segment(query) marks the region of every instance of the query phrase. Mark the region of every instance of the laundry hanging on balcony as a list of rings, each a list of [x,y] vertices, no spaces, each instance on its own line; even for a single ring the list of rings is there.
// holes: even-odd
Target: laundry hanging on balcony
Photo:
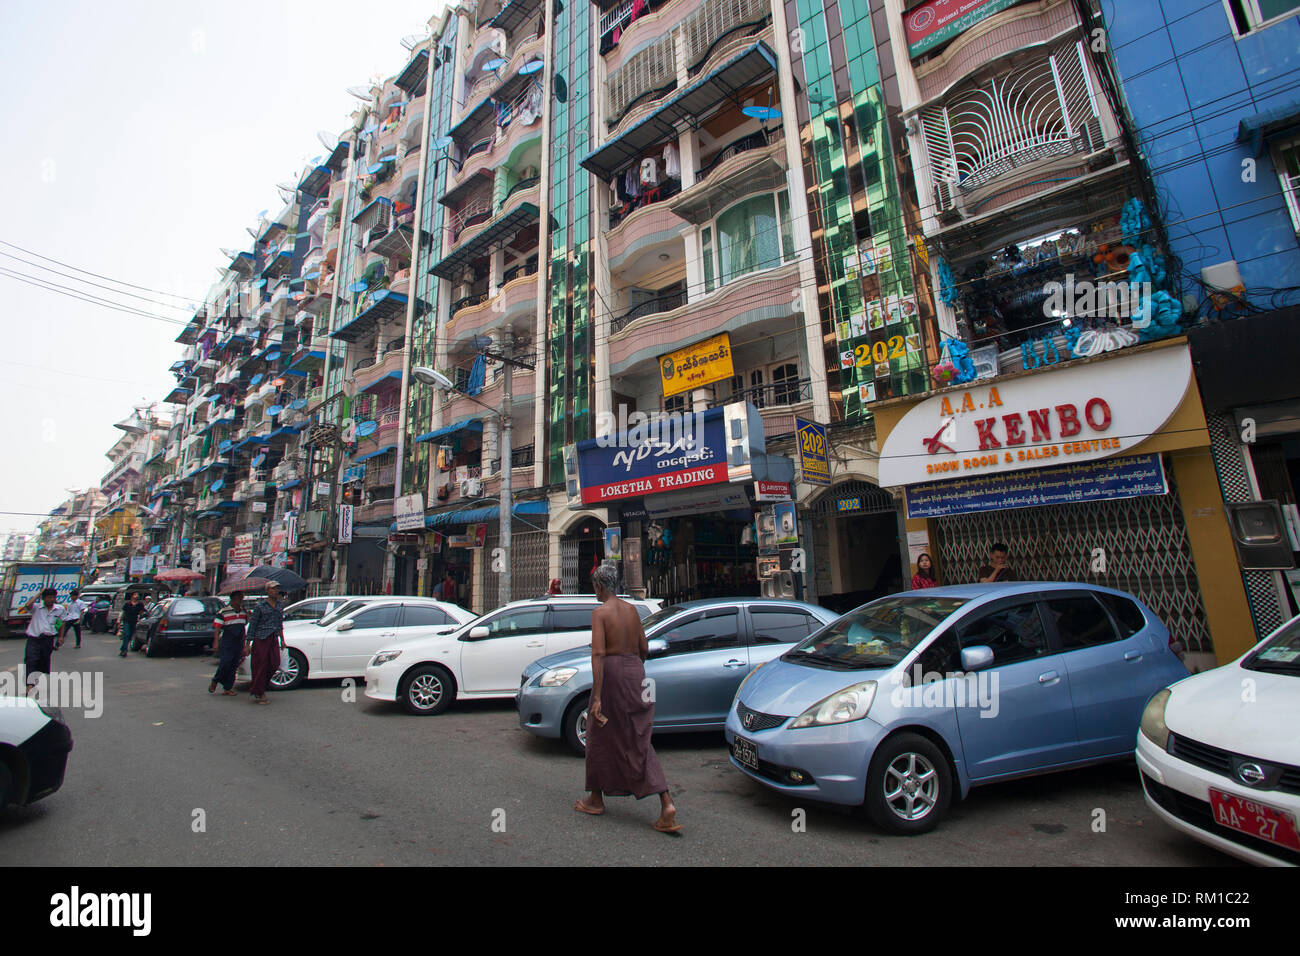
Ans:
[[[470,395],[476,395],[480,394],[483,388],[485,378],[486,358],[481,354],[476,357],[471,369],[465,389],[466,393]]]

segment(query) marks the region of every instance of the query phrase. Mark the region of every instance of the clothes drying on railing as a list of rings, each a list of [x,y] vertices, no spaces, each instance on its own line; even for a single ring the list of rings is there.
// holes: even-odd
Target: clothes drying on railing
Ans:
[[[664,172],[667,177],[681,180],[681,171],[679,154],[677,149],[673,143],[669,142],[665,147],[663,154]]]

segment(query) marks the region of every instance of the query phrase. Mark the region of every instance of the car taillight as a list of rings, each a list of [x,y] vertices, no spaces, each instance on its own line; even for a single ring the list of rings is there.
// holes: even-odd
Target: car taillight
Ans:
[[[169,620],[164,616],[159,623],[159,628],[163,630],[168,629],[169,624]]]

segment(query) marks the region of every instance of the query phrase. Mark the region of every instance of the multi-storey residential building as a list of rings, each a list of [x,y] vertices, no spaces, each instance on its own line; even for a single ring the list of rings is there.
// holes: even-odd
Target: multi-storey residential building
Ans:
[[[123,574],[129,571],[128,558],[135,554],[144,540],[146,512],[144,508],[146,464],[163,450],[171,425],[171,410],[151,406],[134,409],[131,415],[116,424],[122,435],[106,453],[112,464],[100,481],[99,489],[104,499],[104,506],[93,520],[96,544],[96,569],[101,574]]]
[[[7,538],[3,553],[3,561],[6,563],[21,560],[24,549],[29,536],[21,533],[10,533]]]
[[[1166,3],[1103,7],[1111,52],[1133,120],[1137,142],[1156,188],[1163,223],[1185,295],[1200,321],[1190,334],[1223,502],[1255,542],[1273,541],[1270,554],[1259,554],[1257,545],[1240,548],[1241,574],[1258,638],[1300,611],[1300,579],[1279,569],[1293,567],[1300,547],[1297,495],[1300,392],[1293,373],[1300,351],[1294,329],[1300,309],[1300,102],[1294,89],[1300,76],[1300,3],[1235,0],[1216,4]]]
[[[41,522],[34,539],[37,543],[37,553],[50,559],[64,561],[73,560],[93,566],[94,518],[104,508],[106,499],[96,487],[75,493],[50,512],[50,516]],[[13,548],[13,558],[7,546],[5,560],[15,560],[21,556],[21,547]]]

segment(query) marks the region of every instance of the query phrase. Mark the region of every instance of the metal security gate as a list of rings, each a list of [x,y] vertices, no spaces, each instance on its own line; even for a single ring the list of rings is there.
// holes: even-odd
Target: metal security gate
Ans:
[[[565,536],[560,539],[561,577],[561,584],[563,592],[567,594],[579,593],[578,581],[579,545],[578,539]]]
[[[1149,606],[1190,652],[1212,652],[1212,644],[1173,474],[1166,461],[1169,494],[1108,501],[982,512],[937,519],[935,550],[942,584],[975,583],[977,569],[987,562],[988,547],[997,541],[1010,547],[1010,562],[1020,580],[1077,581],[1103,585],[1132,593]],[[1094,549],[1104,550],[1105,572],[1093,572]]]
[[[547,575],[549,562],[547,531],[521,531],[512,529],[511,542],[512,600],[517,600],[540,597],[546,593],[549,583]],[[483,588],[484,608],[489,611],[500,606],[500,574],[492,569],[493,553],[500,543],[499,533],[487,535],[484,559]]]

